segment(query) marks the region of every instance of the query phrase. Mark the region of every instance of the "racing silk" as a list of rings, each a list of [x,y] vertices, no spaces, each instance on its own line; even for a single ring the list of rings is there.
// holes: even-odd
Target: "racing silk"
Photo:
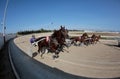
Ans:
[[[46,36],[46,41],[47,43],[50,39],[49,36]]]
[[[81,36],[79,36],[79,39],[81,39]]]
[[[34,43],[35,42],[35,38],[31,38],[30,41],[30,43]]]

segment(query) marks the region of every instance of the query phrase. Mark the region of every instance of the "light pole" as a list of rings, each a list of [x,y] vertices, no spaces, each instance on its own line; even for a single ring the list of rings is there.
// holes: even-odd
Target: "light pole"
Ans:
[[[4,12],[2,26],[3,24],[3,33],[4,45],[5,43],[5,28],[6,30],[5,24],[6,16],[6,12],[8,4],[8,0],[6,2],[6,3]]]

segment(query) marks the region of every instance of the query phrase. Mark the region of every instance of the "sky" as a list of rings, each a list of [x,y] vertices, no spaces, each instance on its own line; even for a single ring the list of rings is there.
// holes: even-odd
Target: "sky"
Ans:
[[[30,30],[37,30],[42,28],[45,29],[57,29],[61,28],[58,26],[62,25],[66,27],[68,29],[87,30],[94,30],[113,31],[120,31],[120,0],[8,0],[9,1],[8,4],[6,15],[5,26],[6,24],[6,33],[15,33],[19,31]],[[7,0],[1,0],[0,1],[0,24],[3,20],[3,17],[5,6]],[[1,29],[3,28],[2,25],[1,23],[0,25],[0,32],[4,31]]]

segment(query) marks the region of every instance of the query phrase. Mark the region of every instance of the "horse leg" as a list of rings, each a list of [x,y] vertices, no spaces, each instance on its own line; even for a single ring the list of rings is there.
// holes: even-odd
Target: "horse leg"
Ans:
[[[87,47],[89,44],[89,40],[86,40],[85,43]]]
[[[74,46],[77,46],[77,41],[74,41]]]
[[[55,53],[56,58],[60,57],[59,56],[59,51],[57,49]]]
[[[73,41],[72,39],[71,44],[74,44],[74,40]]]
[[[59,57],[58,53],[59,55],[59,51],[57,50],[55,50],[55,55],[53,55],[53,59],[54,59]]]
[[[78,46],[81,46],[82,43],[79,39],[79,43]]]
[[[41,53],[41,55],[40,55],[42,59],[44,59],[43,54],[45,53]]]
[[[81,40],[80,46],[83,46],[84,44],[83,40],[82,42]]]
[[[44,58],[43,55],[46,51],[46,47],[42,47],[41,50],[41,56],[40,54],[41,58]]]
[[[40,53],[40,46],[38,46],[38,53]]]

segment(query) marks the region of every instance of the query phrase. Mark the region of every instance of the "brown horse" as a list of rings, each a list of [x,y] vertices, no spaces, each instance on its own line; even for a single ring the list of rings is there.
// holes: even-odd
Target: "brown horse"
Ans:
[[[94,34],[90,37],[89,42],[90,44],[94,44],[95,43],[96,35]]]
[[[101,37],[99,34],[98,36],[94,34],[91,36],[90,43],[91,44],[96,44],[99,40]]]
[[[54,52],[55,53],[54,57],[56,58],[60,56],[58,55],[61,50],[62,52],[62,46],[65,45],[65,40],[68,36],[68,32],[66,28],[65,30],[65,27],[60,26],[62,27],[58,30],[55,30],[53,34],[50,36],[49,37],[49,41],[46,41],[46,38],[41,41],[38,42],[38,52],[41,52],[41,58],[45,52],[46,48],[47,49],[51,52]]]
[[[87,43],[86,40],[88,38],[88,34],[87,33],[83,33],[83,35],[79,37],[73,37],[69,39],[72,41],[71,44],[75,43],[74,44],[74,45],[78,45],[77,44],[78,41],[80,46],[81,42],[82,43],[86,44]]]
[[[101,37],[101,35],[97,35],[99,36],[96,36],[95,43],[99,42],[99,40]]]

